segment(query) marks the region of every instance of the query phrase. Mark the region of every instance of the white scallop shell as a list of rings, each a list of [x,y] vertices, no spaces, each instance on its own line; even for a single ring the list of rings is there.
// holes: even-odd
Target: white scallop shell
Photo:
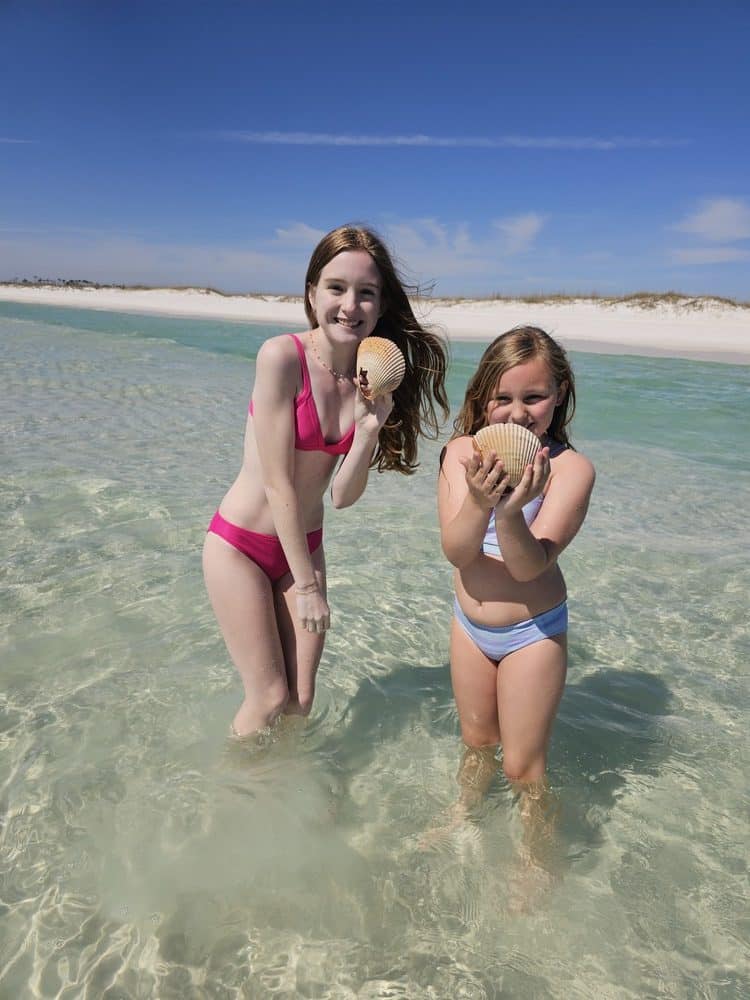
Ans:
[[[393,392],[401,383],[404,377],[406,368],[404,356],[396,344],[386,338],[371,336],[361,342],[358,349],[356,366],[361,392],[368,400],[389,392]]]
[[[527,465],[532,463],[537,452],[541,446],[539,439],[528,429],[518,424],[502,423],[495,423],[482,428],[475,434],[473,440],[483,456],[494,450],[497,456],[503,463],[505,469],[509,476],[511,488],[517,486]]]

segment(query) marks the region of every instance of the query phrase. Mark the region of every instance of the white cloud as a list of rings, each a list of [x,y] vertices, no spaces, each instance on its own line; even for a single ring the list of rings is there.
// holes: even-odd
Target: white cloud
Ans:
[[[521,253],[529,249],[544,223],[544,218],[540,215],[534,212],[493,221],[493,228],[501,234],[505,242],[505,253],[510,254]]]
[[[745,250],[733,247],[706,247],[703,248],[679,249],[672,251],[672,258],[676,263],[693,265],[698,264],[712,264],[745,261],[750,261],[750,250]]]
[[[448,225],[433,218],[426,218],[394,222],[384,227],[384,234],[408,268],[408,275],[418,276],[419,281],[427,283],[437,282],[437,291],[472,292],[479,288],[497,290],[513,271],[519,268],[513,263],[516,256],[531,248],[534,240],[544,225],[544,216],[534,212],[494,220],[483,232],[474,232],[466,221]]]
[[[455,248],[457,253],[462,254],[467,254],[471,252],[472,248],[472,243],[468,224],[463,223],[458,225],[455,240]]]
[[[740,199],[718,198],[704,201],[698,211],[690,215],[679,223],[674,228],[680,231],[690,233],[712,242],[730,242],[750,238],[750,204]]]
[[[325,236],[325,231],[316,229],[303,223],[297,222],[285,228],[276,228],[275,233],[275,243],[282,246],[308,248],[311,250]]]
[[[428,217],[399,223],[394,223],[387,227],[388,240],[397,247],[401,255],[408,256],[414,252],[420,252],[430,250],[448,251],[454,253],[458,252],[454,239],[451,235],[448,227],[433,218]]]
[[[553,150],[581,150],[604,151],[639,148],[645,149],[666,148],[688,145],[687,140],[665,138],[568,136],[475,136],[471,137],[435,136],[420,134],[392,135],[381,135],[270,131],[236,131],[211,132],[209,136],[229,141],[263,145],[378,147],[520,149]]]
[[[7,137],[0,137],[0,144],[11,144],[15,145],[26,144],[31,144],[37,141],[36,140],[22,139]]]
[[[399,254],[410,260],[414,257],[434,260],[438,257],[456,262],[470,262],[472,266],[484,270],[487,260],[495,262],[528,250],[545,223],[544,217],[537,213],[530,212],[525,214],[493,220],[489,231],[484,237],[472,235],[469,225],[464,222],[449,226],[433,218],[425,218],[394,223],[387,227],[388,238],[398,248]]]

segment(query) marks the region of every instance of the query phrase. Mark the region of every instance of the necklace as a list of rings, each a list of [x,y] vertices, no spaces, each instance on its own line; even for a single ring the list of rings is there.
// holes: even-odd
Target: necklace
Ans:
[[[338,381],[351,381],[353,377],[353,372],[347,373],[342,373],[337,371],[325,362],[320,355],[316,346],[313,332],[311,330],[310,335],[310,341],[313,353],[319,364],[323,367]]]

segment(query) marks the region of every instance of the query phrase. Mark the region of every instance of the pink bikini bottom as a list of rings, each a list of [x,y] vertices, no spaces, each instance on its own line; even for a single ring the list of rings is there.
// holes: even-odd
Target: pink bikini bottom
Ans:
[[[207,530],[218,535],[260,567],[274,584],[289,571],[289,566],[278,536],[257,533],[235,525],[228,521],[217,511],[214,515]],[[320,528],[307,534],[308,549],[311,554],[322,544],[323,530]]]

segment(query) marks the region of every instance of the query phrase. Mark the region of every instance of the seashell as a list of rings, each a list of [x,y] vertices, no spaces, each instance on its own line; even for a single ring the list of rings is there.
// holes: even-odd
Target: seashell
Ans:
[[[358,349],[356,366],[360,389],[364,397],[371,400],[378,396],[394,391],[401,383],[405,375],[406,365],[404,357],[397,345],[388,339],[371,335],[361,342]]]
[[[539,439],[528,429],[518,424],[496,423],[483,427],[474,435],[473,440],[480,453],[486,454],[494,450],[497,456],[503,463],[505,469],[509,476],[510,486],[514,489],[520,481],[527,465],[532,463],[537,452],[541,446]]]

